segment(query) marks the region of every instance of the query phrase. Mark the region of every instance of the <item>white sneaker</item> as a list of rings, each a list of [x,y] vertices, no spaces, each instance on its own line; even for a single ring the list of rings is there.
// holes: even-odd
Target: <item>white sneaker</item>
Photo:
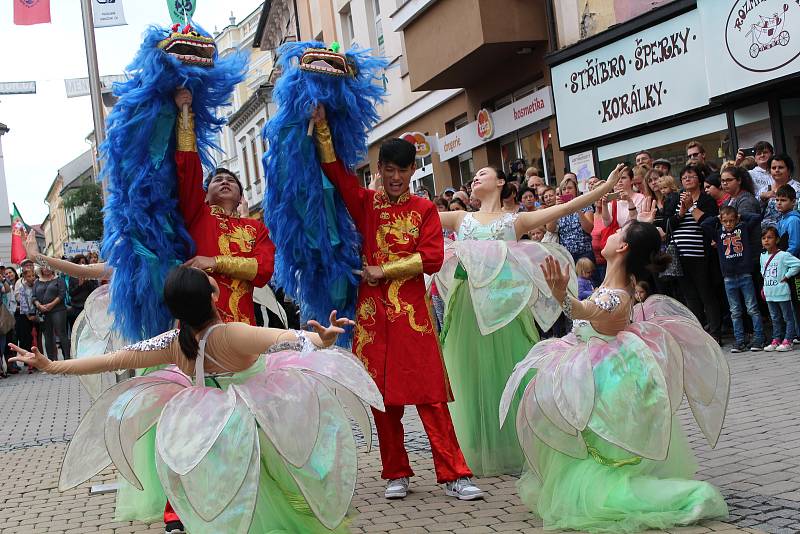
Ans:
[[[774,339],[773,339],[771,343],[765,346],[763,350],[767,352],[771,352],[776,350],[780,344],[780,340]]]
[[[401,478],[389,480],[386,485],[385,494],[385,499],[401,499],[407,496],[409,485],[409,477],[401,477]]]
[[[447,496],[457,497],[460,500],[469,500],[482,499],[484,496],[484,492],[474,484],[470,477],[463,477],[453,481],[445,483],[445,492]]]
[[[776,347],[775,351],[780,352],[787,352],[793,350],[792,342],[787,339],[784,339],[782,343],[777,347]]]

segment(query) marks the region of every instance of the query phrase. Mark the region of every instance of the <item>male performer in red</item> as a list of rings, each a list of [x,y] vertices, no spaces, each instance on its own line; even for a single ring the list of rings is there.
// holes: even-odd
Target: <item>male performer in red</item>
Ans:
[[[179,114],[176,130],[176,170],[178,177],[179,206],[189,233],[196,244],[196,256],[188,261],[187,265],[205,270],[216,280],[220,291],[216,305],[223,322],[241,322],[252,325],[256,324],[253,299],[253,289],[267,284],[273,273],[275,248],[263,223],[259,220],[240,217],[238,211],[243,192],[241,183],[231,171],[219,168],[212,173],[207,182],[207,192],[203,188],[203,169],[197,150],[193,117],[190,112],[187,122]],[[184,530],[178,516],[167,501],[164,515],[166,534],[182,534]],[[191,108],[192,94],[188,89],[178,89],[175,94],[175,102],[179,110]]]
[[[207,191],[203,191],[203,170],[197,151],[192,115],[185,125],[182,117],[178,116],[176,159],[178,179],[179,205],[188,230],[196,245],[196,256],[186,264],[208,271],[220,286],[220,297],[216,305],[223,321],[256,325],[252,296],[254,287],[263,287],[270,279],[273,273],[275,248],[269,237],[266,227],[260,220],[240,217],[237,210],[243,193],[241,184],[232,172],[225,169],[216,169],[207,182]],[[175,95],[175,102],[180,110],[185,105],[191,106],[192,92],[180,88]]]
[[[445,484],[446,494],[464,500],[483,498],[483,492],[470,481],[472,474],[459,447],[446,402],[452,398],[427,300],[423,273],[433,274],[439,270],[443,261],[443,234],[437,210],[430,201],[409,194],[409,180],[415,169],[415,146],[399,138],[390,140],[381,145],[378,163],[384,189],[376,192],[360,187],[358,181],[336,157],[323,106],[318,106],[313,113],[316,131],[316,139],[323,170],[338,190],[363,239],[363,280],[359,289],[353,350],[369,371],[384,397],[387,412],[373,411],[378,434],[383,469],[382,478],[387,479],[385,498],[404,498],[408,492],[409,478],[413,474],[404,445],[404,432],[401,420],[405,405],[415,404],[430,441],[438,483]]]

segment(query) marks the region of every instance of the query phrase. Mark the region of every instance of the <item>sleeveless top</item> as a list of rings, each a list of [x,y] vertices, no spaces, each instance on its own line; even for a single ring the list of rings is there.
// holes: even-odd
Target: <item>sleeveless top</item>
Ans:
[[[458,240],[494,240],[517,241],[515,226],[515,222],[519,213],[507,213],[487,224],[482,224],[474,217],[472,213],[467,213],[463,219],[457,233]]]

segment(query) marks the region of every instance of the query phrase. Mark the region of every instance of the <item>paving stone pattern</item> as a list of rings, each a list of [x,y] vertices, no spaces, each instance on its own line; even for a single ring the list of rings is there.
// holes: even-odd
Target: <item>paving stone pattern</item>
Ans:
[[[713,532],[723,534],[758,532],[800,533],[800,386],[796,377],[800,371],[800,351],[785,353],[745,353],[728,355],[733,375],[731,400],[725,428],[716,450],[709,449],[685,406],[678,412],[699,462],[698,476],[720,486],[732,510],[728,522],[707,522],[698,526],[673,529],[668,532],[688,534]],[[90,485],[113,481],[116,475],[110,468],[78,488],[60,494],[56,489],[58,473],[66,444],[90,402],[75,377],[57,377],[35,374],[13,376],[0,382],[0,402],[5,415],[0,422],[0,465],[4,466],[0,494],[0,533],[163,532],[163,523],[113,522],[114,494],[89,496]],[[407,444],[417,475],[412,481],[412,493],[403,501],[385,501],[377,446],[368,454],[361,445],[359,478],[353,503],[357,515],[351,529],[357,534],[370,532],[425,533],[461,533],[504,532],[544,533],[541,522],[533,517],[515,495],[515,477],[505,476],[478,480],[487,493],[487,501],[461,502],[445,497],[436,482],[427,441],[413,407],[404,418],[408,432]]]

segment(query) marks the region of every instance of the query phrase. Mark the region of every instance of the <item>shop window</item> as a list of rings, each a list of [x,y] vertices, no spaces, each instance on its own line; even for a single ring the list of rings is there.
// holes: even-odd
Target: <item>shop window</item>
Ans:
[[[738,148],[751,148],[759,141],[767,141],[773,144],[772,129],[769,114],[769,108],[767,102],[763,102],[758,104],[738,109],[734,111],[734,122],[736,129],[738,144]]]
[[[781,116],[786,153],[792,158],[795,163],[795,179],[798,175],[796,166],[800,165],[800,98],[789,98],[780,101]]]
[[[693,140],[699,141],[706,150],[706,162],[719,167],[724,160],[733,159],[736,151],[731,142],[726,118],[723,114],[666,129],[598,148],[599,176],[605,178],[619,162],[635,163],[635,154],[641,150],[648,150],[654,159],[664,158],[670,161],[672,174],[676,176],[687,161],[685,148],[687,143]]]
[[[458,156],[458,162],[460,185],[468,184],[473,179],[475,171],[474,168],[474,164],[472,154],[472,150]]]
[[[502,169],[506,174],[510,173],[510,166],[511,162],[519,157],[516,135],[514,135],[511,139],[505,142],[501,141],[501,153]]]

